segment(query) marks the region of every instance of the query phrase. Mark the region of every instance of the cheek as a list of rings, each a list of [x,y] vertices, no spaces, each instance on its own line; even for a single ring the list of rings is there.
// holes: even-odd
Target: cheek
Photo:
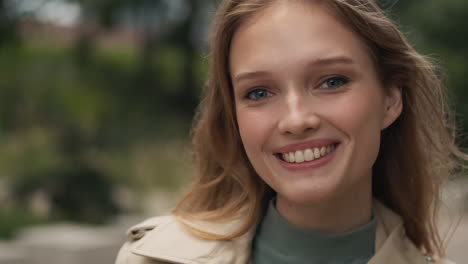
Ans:
[[[373,134],[380,133],[380,128],[382,123],[383,117],[382,109],[377,102],[371,102],[360,100],[364,102],[360,102],[359,100],[350,100],[353,101],[348,103],[341,106],[345,109],[342,109],[343,117],[342,115],[343,122],[350,131],[354,136],[359,137],[360,135],[365,136],[369,136]]]
[[[261,151],[263,145],[269,137],[269,132],[272,130],[273,124],[272,120],[268,118],[268,115],[265,115],[264,111],[249,109],[243,108],[245,109],[240,109],[236,112],[240,135],[245,148],[247,152],[254,151]]]
[[[349,102],[341,104],[341,111],[340,119],[336,122],[341,122],[343,131],[348,137],[354,145],[353,148],[353,164],[363,170],[366,170],[372,167],[377,157],[380,146],[381,127],[383,120],[383,104],[380,96],[372,94],[374,95],[354,97],[356,98],[348,98]]]

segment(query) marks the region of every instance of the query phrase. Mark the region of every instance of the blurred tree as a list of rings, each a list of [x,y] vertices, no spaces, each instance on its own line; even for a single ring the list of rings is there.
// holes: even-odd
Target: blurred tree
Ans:
[[[112,198],[113,194],[114,184],[110,179],[98,171],[85,164],[75,163],[63,168],[58,167],[54,169],[35,173],[44,173],[44,175],[35,175],[26,181],[18,181],[12,186],[15,200],[24,205],[28,203],[34,194],[41,192],[46,194],[49,199],[52,218],[63,220],[81,221],[91,223],[105,223],[110,217],[118,212],[118,206]]]
[[[17,33],[17,22],[15,17],[13,16],[8,8],[5,0],[0,0],[0,47],[6,44],[11,43],[17,43],[19,39],[19,35]]]
[[[188,14],[174,29],[168,39],[175,45],[181,45],[184,60],[181,75],[183,79],[182,88],[175,99],[178,104],[183,107],[183,111],[193,114],[195,108],[198,103],[198,97],[200,89],[196,87],[197,83],[196,69],[200,54],[198,54],[196,39],[194,38],[195,28],[199,20],[199,16],[203,14],[203,11],[206,7],[204,0],[193,0],[191,1],[186,1],[187,9],[191,11]]]
[[[440,64],[444,83],[448,88],[456,110],[460,128],[460,135],[468,135],[468,105],[466,101],[468,97],[468,91],[466,88],[466,81],[464,77],[468,71],[468,46],[463,36],[468,36],[468,1],[458,0],[428,0],[423,2],[412,0],[407,0],[403,1],[395,1],[394,9],[399,22],[417,48]],[[461,140],[466,148],[468,143],[462,138]]]
[[[464,37],[468,35],[468,1],[454,0],[436,1],[432,0],[425,5],[419,7],[424,15],[418,25],[424,33],[421,46],[430,53],[435,54],[436,59],[442,63],[446,77],[446,83],[452,92],[452,97],[455,101],[459,119],[462,123],[464,130],[464,135],[468,134],[468,106],[466,102],[468,95],[467,83],[465,77],[468,72],[468,46]]]

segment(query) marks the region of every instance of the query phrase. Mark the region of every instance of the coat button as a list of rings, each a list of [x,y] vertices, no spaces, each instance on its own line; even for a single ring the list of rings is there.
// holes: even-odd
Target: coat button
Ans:
[[[425,256],[426,263],[427,262],[435,262],[434,258],[430,256]]]

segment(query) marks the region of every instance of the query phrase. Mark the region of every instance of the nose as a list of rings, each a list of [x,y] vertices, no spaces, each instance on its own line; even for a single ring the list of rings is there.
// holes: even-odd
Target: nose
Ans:
[[[307,99],[307,95],[296,93],[291,93],[286,97],[284,101],[284,105],[280,114],[280,119],[278,123],[278,128],[281,134],[293,135],[300,136],[311,132],[317,130],[320,126],[321,121],[319,116],[316,113],[314,105]]]

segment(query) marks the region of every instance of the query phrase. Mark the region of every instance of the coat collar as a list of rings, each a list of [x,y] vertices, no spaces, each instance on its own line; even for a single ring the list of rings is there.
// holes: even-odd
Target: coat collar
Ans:
[[[131,246],[131,252],[138,255],[158,260],[172,263],[189,264],[217,264],[222,263],[243,264],[247,263],[250,256],[250,247],[255,231],[253,228],[243,235],[235,239],[227,241],[206,240],[195,237],[190,233],[172,216],[165,216],[150,219],[137,226],[130,228],[127,234],[134,239],[140,239]],[[216,223],[194,222],[190,223],[190,225],[200,230],[221,235],[228,235],[237,229],[241,224],[242,219],[237,219],[224,223]]]
[[[204,240],[191,235],[172,215],[150,219],[129,229],[128,233],[131,238],[138,239],[131,247],[131,252],[138,255],[165,262],[185,264],[213,264],[217,263],[242,264],[249,263],[251,243],[255,232],[255,227],[245,234],[233,240],[225,241]],[[432,261],[421,253],[406,236],[404,230],[401,218],[382,204],[375,200],[373,204],[373,212],[377,222],[375,250],[376,254],[368,263],[373,264],[384,264],[397,263],[402,264],[425,263],[449,263]],[[203,231],[224,235],[233,232],[242,224],[242,218],[224,223],[214,223],[195,222],[189,224]]]

